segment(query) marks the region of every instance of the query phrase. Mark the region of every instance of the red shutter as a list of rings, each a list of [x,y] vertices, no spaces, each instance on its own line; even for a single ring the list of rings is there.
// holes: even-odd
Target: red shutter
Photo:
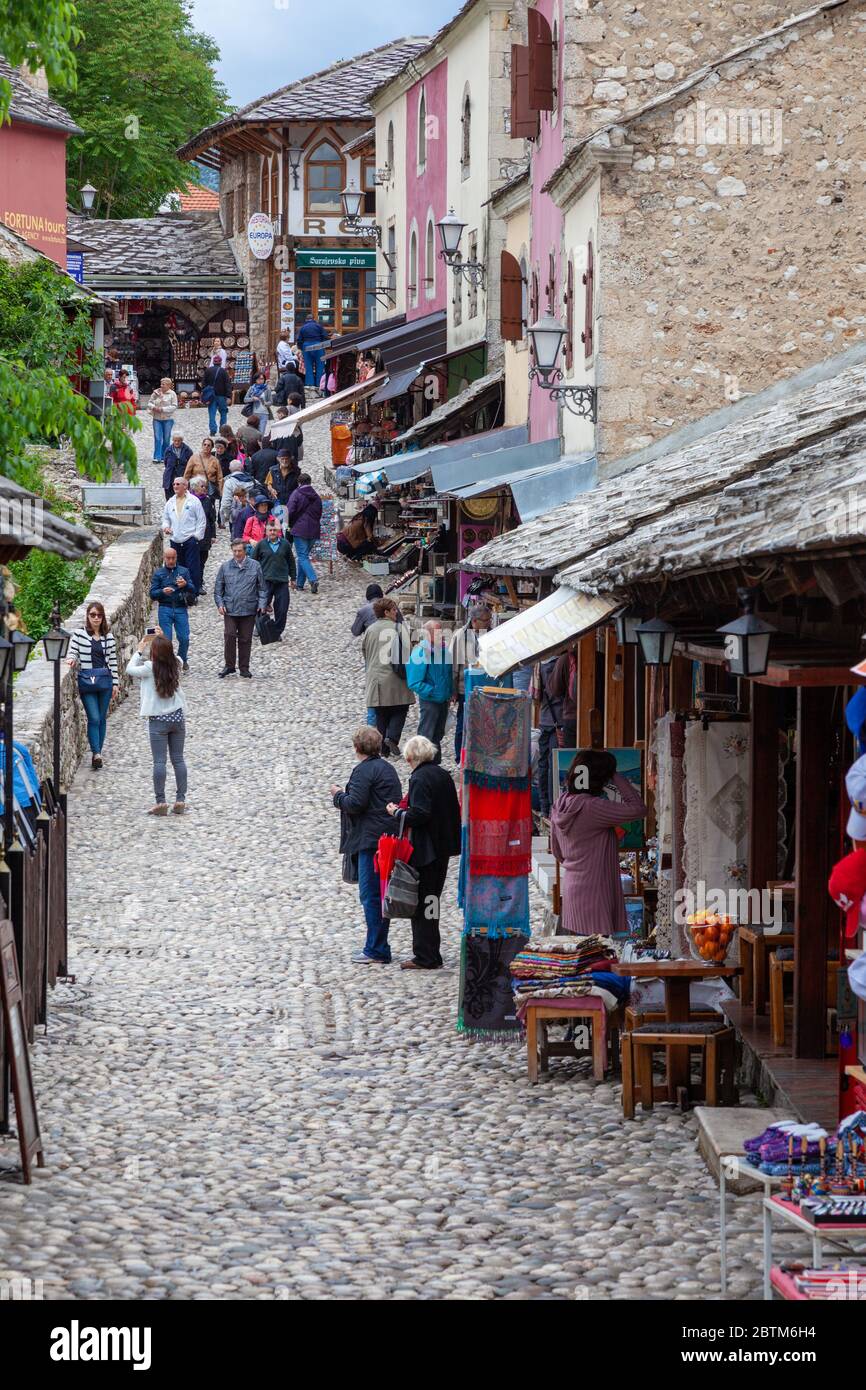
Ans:
[[[569,256],[567,268],[566,291],[565,295],[566,309],[566,333],[564,349],[565,369],[572,370],[574,355],[573,349],[574,329],[574,285],[573,262]]]
[[[500,277],[501,291],[500,328],[502,340],[521,341],[524,335],[522,316],[523,280],[519,263],[506,249],[501,251]]]
[[[539,132],[539,115],[529,107],[529,47],[513,44],[511,52],[511,125],[510,134],[512,138],[536,138]]]
[[[594,349],[593,336],[594,314],[594,267],[593,246],[590,240],[587,245],[587,269],[583,276],[583,283],[586,287],[585,298],[585,323],[581,338],[584,345],[586,359],[592,357]]]
[[[529,80],[529,107],[535,111],[552,111],[554,107],[554,48],[550,25],[544,16],[536,9],[529,9],[528,14]]]

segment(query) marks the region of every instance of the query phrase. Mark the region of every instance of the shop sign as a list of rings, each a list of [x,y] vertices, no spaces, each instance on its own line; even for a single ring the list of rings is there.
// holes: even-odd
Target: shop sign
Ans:
[[[273,223],[270,217],[262,212],[255,212],[249,217],[247,232],[248,241],[251,252],[258,259],[264,260],[269,258],[273,250],[275,236]]]
[[[78,284],[84,284],[84,254],[80,252],[67,252],[66,261],[67,274]]]
[[[315,250],[297,250],[296,255],[296,269],[342,269],[375,270],[377,254],[375,249],[368,250],[326,249]]]
[[[281,331],[293,331],[295,315],[295,273],[283,271],[280,277],[280,325]]]

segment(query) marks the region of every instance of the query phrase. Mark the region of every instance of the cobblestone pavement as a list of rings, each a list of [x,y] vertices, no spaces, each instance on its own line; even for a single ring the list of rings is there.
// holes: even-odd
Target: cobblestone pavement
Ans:
[[[254,649],[253,681],[218,681],[222,628],[209,597],[192,610],[188,721],[189,811],[184,818],[151,819],[150,761],[136,696],[111,717],[102,774],[83,765],[71,790],[71,985],[61,983],[51,996],[49,1029],[32,1050],[48,1165],[28,1191],[10,1181],[0,1182],[0,1275],[43,1279],[45,1298],[655,1298],[719,1296],[716,1191],[696,1152],[694,1121],[664,1107],[625,1125],[615,1084],[593,1084],[583,1064],[555,1063],[547,1084],[529,1088],[522,1048],[469,1044],[455,1032],[459,934],[452,870],[444,915],[446,970],[429,976],[348,963],[362,936],[356,890],[340,881],[336,816],[327,788],[352,770],[351,732],[364,717],[361,659],[348,631],[365,579],[342,564],[317,595],[293,594],[287,636],[281,646]],[[757,1292],[759,1209],[741,1200],[732,1236],[732,1293],[741,1297]],[[306,465],[319,477],[328,431],[321,423],[308,429]],[[394,925],[395,961],[410,953],[409,923]],[[155,480],[147,426],[140,439],[145,480]],[[191,443],[201,435],[201,414],[189,414]]]

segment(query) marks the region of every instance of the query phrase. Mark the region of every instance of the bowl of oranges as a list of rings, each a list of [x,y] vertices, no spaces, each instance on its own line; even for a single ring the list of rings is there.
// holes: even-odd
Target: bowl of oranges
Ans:
[[[721,964],[726,961],[738,925],[729,916],[709,911],[689,915],[686,920],[693,955],[708,962]]]

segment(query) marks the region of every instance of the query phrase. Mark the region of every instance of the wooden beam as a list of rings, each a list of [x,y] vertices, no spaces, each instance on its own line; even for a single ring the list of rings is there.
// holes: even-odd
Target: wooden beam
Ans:
[[[670,670],[670,709],[674,711],[687,711],[692,708],[693,701],[692,664],[690,660],[676,653],[672,658]]]
[[[749,805],[749,887],[763,891],[769,881],[778,879],[778,796],[779,764],[778,695],[769,687],[754,685],[752,692]]]
[[[596,656],[596,637],[594,632],[590,632],[579,639],[577,646],[577,670],[576,693],[577,725],[577,747],[587,748],[591,746],[590,712],[595,706]]]
[[[835,692],[831,689],[802,687],[798,692],[797,718],[795,921],[794,1020],[794,1058],[824,1058],[826,1045],[827,965],[831,900],[826,887],[832,863],[831,846],[830,774],[835,736],[832,719]]]
[[[621,663],[619,670],[620,680],[614,680],[617,654],[622,655],[617,643],[616,631],[612,628],[606,628],[604,632],[605,642],[605,697],[604,720],[604,741],[606,747],[623,747],[624,736],[624,671]]]

